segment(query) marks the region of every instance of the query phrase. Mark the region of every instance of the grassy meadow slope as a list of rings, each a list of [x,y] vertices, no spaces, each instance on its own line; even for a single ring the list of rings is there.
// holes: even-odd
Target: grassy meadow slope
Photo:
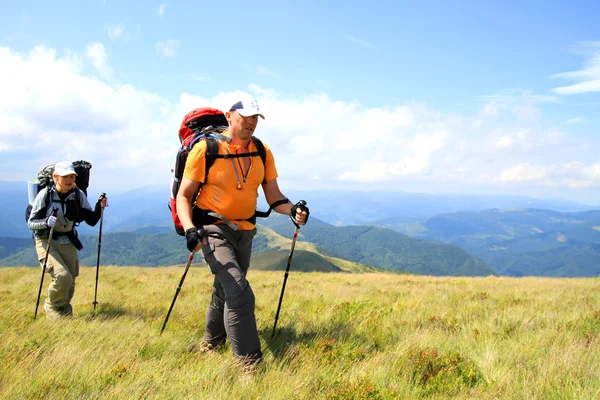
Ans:
[[[298,265],[303,266],[302,271],[307,272],[341,272],[342,270],[324,257],[316,253],[304,250],[295,250],[293,255],[292,264],[295,268]],[[252,267],[257,270],[270,271],[285,270],[287,266],[290,251],[280,250],[279,251],[264,253],[252,257]]]
[[[40,274],[37,268],[0,268],[0,399],[31,398],[60,399],[136,399],[143,398],[194,399],[202,398],[219,399],[263,398],[270,399],[407,399],[427,398],[486,399],[511,398],[544,399],[591,399],[600,397],[600,279],[565,279],[486,277],[474,278],[429,277],[386,273],[348,274],[290,272],[275,339],[270,337],[283,277],[282,271],[250,271],[249,279],[257,296],[257,318],[265,359],[253,376],[244,375],[233,362],[229,344],[212,354],[203,355],[186,350],[200,339],[212,281],[206,266],[196,265],[189,272],[163,335],[158,335],[184,268],[103,267],[101,271],[96,315],[92,314],[95,268],[82,268],[73,303],[75,316],[72,320],[49,322],[43,316],[32,322]]]

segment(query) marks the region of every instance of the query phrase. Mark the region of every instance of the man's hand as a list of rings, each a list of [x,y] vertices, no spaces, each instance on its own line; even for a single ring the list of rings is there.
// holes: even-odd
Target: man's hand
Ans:
[[[187,243],[187,247],[190,252],[197,252],[206,242],[205,238],[207,237],[207,231],[193,227],[185,230],[185,235]]]
[[[291,216],[294,222],[300,225],[305,225],[308,220],[310,213],[305,201],[302,200],[297,203],[291,208]]]

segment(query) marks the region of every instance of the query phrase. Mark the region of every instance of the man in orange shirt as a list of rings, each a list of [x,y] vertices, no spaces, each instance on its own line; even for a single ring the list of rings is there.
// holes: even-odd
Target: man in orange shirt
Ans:
[[[258,188],[262,186],[266,200],[276,212],[291,216],[297,225],[303,225],[308,221],[309,209],[300,203],[295,205],[282,194],[277,183],[277,171],[271,150],[265,145],[266,156],[264,165],[252,138],[258,123],[258,117],[264,118],[259,109],[257,101],[249,96],[244,96],[241,100],[233,104],[229,111],[225,113],[229,126],[219,141],[219,154],[235,155],[229,158],[217,158],[206,176],[205,170],[206,142],[202,140],[194,146],[187,159],[183,178],[176,199],[178,214],[186,236],[187,246],[190,251],[201,250],[214,276],[212,297],[208,309],[201,351],[209,350],[223,343],[229,338],[234,355],[247,365],[256,365],[262,358],[261,346],[256,324],[255,311],[255,297],[246,276],[250,261],[252,240],[256,233],[253,216],[257,206]],[[200,227],[196,217],[198,210],[203,210],[203,215],[210,213],[211,217],[203,220]],[[193,212],[191,204],[194,196],[199,189]]]

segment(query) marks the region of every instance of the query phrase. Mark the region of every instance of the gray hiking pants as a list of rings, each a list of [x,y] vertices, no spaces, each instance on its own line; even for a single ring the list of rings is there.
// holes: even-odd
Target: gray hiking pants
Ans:
[[[207,245],[203,246],[202,251],[214,277],[212,296],[207,312],[204,336],[204,341],[217,346],[228,338],[235,356],[252,360],[258,360],[262,357],[261,346],[256,324],[255,311],[255,297],[249,282],[246,277],[250,262],[252,240],[256,233],[256,229],[243,231],[235,231],[224,224],[208,225],[203,228],[210,233]]]
[[[62,244],[52,241],[50,245],[50,249],[46,267],[46,272],[53,278],[48,288],[48,296],[44,302],[51,308],[57,310],[69,305],[75,290],[75,280],[79,273],[79,264],[77,248],[71,243]],[[48,240],[35,237],[36,249],[41,268],[43,267]]]

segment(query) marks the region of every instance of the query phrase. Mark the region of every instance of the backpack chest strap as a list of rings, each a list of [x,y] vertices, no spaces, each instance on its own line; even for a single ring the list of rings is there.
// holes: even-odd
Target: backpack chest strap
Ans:
[[[224,154],[218,154],[214,156],[217,158],[229,159],[232,158],[238,158],[249,157],[260,156],[259,152],[255,151],[255,152],[242,153]]]

